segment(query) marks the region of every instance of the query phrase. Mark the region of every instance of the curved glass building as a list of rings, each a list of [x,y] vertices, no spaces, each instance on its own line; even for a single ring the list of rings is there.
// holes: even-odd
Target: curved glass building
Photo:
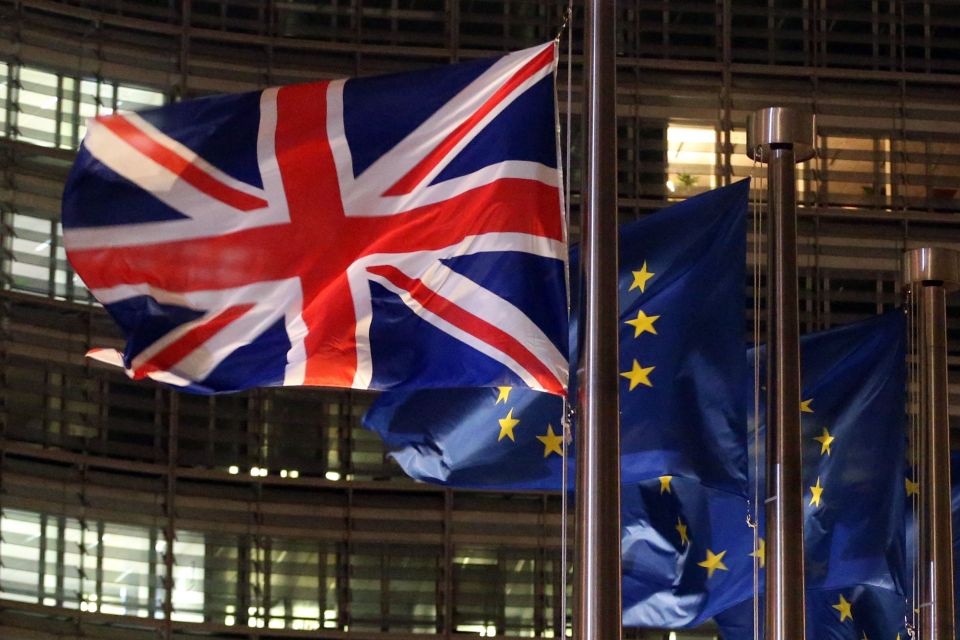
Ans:
[[[311,389],[260,390],[240,395],[197,397],[129,379],[83,358],[90,346],[119,346],[119,334],[65,260],[58,214],[63,183],[90,116],[158,105],[188,97],[311,80],[422,68],[522,48],[555,38],[567,3],[562,0],[328,0],[318,3],[277,0],[0,0],[0,637],[11,640],[111,639],[444,638],[468,634],[490,637],[558,637],[563,624],[559,495],[455,491],[413,483],[388,459],[377,437],[359,428],[371,394]],[[900,301],[898,277],[903,249],[923,245],[960,247],[960,25],[953,0],[732,0],[672,2],[637,0],[618,3],[618,182],[621,220],[635,219],[678,199],[749,176],[755,169],[745,153],[745,115],[770,104],[813,110],[818,124],[818,158],[799,167],[801,325],[806,332],[872,315]],[[561,119],[572,113],[574,212],[578,205],[581,6],[575,3],[572,104],[566,105],[565,57],[559,74]],[[951,307],[950,346],[960,350],[960,325]],[[627,630],[626,637],[656,637],[660,632]],[[673,633],[680,638],[713,634],[706,630]]]

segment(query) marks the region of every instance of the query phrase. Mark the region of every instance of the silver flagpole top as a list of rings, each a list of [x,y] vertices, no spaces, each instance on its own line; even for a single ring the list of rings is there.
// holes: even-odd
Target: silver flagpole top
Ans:
[[[926,247],[905,251],[902,276],[905,288],[909,289],[914,285],[926,283],[934,283],[941,284],[946,291],[950,292],[960,290],[960,252],[950,249],[934,247]]]
[[[770,157],[771,148],[792,148],[796,164],[805,161],[815,156],[815,118],[813,114],[786,107],[771,107],[758,110],[747,117],[747,154],[751,159],[762,161]],[[761,157],[755,157],[757,148],[761,148]]]

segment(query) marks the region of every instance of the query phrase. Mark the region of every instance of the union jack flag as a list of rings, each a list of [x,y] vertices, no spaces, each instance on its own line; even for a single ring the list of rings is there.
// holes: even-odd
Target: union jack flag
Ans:
[[[566,387],[566,236],[560,189],[554,95],[555,46],[551,43],[498,58],[397,75],[304,84],[184,102],[136,114],[119,114],[92,120],[65,189],[62,215],[67,255],[82,279],[126,333],[125,353],[100,348],[88,355],[123,366],[132,378],[148,377],[199,392],[222,392],[267,385],[313,385],[379,389],[442,386],[521,385],[562,395]]]

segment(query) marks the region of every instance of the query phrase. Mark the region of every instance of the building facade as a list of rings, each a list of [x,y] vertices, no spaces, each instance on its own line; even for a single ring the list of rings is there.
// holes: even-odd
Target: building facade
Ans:
[[[553,494],[450,491],[412,483],[388,460],[378,438],[359,427],[370,394],[309,389],[262,390],[217,398],[182,395],[149,383],[136,383],[84,359],[87,348],[120,344],[117,332],[66,262],[59,221],[61,190],[88,117],[191,97],[303,81],[422,68],[524,48],[556,37],[567,3],[560,0],[328,0],[318,3],[271,0],[0,0],[0,562],[0,636],[14,640],[41,638],[308,638],[558,637],[563,626],[560,497]],[[900,301],[898,277],[903,249],[928,245],[960,248],[960,21],[955,0],[691,0],[618,2],[618,183],[620,220],[635,219],[678,199],[763,172],[745,156],[745,116],[757,108],[779,104],[811,110],[817,116],[817,158],[799,168],[801,323],[808,332],[872,315]],[[579,179],[582,5],[574,3],[572,82],[566,81],[564,52],[558,82],[562,125],[570,121],[574,223]],[[957,308],[950,307],[951,350],[960,349]],[[627,637],[666,636],[660,632],[628,630]]]

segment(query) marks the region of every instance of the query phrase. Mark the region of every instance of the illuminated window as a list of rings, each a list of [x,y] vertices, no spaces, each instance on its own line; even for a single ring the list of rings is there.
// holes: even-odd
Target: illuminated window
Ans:
[[[39,514],[5,509],[0,520],[0,532],[2,532],[2,546],[0,546],[0,557],[3,567],[3,578],[0,582],[0,597],[18,601],[36,603],[38,599],[37,584],[40,573],[40,553],[41,523]]]
[[[51,221],[14,213],[12,217],[13,236],[10,245],[12,252],[11,274],[14,288],[37,292],[49,292],[51,273],[50,275],[51,236],[53,225]]]
[[[164,93],[102,80],[80,79],[53,73],[29,66],[0,63],[0,136],[6,136],[39,146],[75,149],[79,144],[85,131],[85,121],[91,117],[113,113],[115,109],[136,110],[161,106],[165,101]],[[59,216],[59,205],[50,210],[23,212],[4,212],[3,255],[2,267],[13,288],[79,301],[92,301],[91,297],[80,279],[71,269],[64,252],[60,224],[51,222]]]
[[[717,155],[717,132],[715,128],[670,124],[667,131],[668,153],[668,175],[666,185],[669,192],[677,196],[686,197],[717,187],[716,171]]]
[[[103,552],[103,570],[102,597],[98,607],[101,613],[146,617],[154,615],[158,609],[162,612],[162,593],[159,588],[162,583],[160,576],[164,568],[162,561],[151,564],[151,541],[148,530],[121,525],[107,524],[102,538]]]
[[[19,71],[19,89],[17,93],[19,108],[16,123],[17,139],[44,146],[56,146],[56,132],[57,126],[59,81],[57,75],[27,67],[21,67]]]
[[[960,205],[960,143],[935,139],[926,140],[898,140],[892,157],[896,160],[898,177],[892,184],[899,203],[903,203],[909,208],[931,208],[937,210],[956,210]]]
[[[888,203],[890,196],[890,142],[888,138],[826,135],[822,137],[821,157],[819,164],[822,189],[828,204],[840,206],[859,207],[867,206],[882,207]]]
[[[205,547],[203,536],[193,533],[177,531],[174,545],[174,555],[175,563],[173,569],[174,586],[172,596],[172,619],[178,621],[204,623],[204,609]]]

